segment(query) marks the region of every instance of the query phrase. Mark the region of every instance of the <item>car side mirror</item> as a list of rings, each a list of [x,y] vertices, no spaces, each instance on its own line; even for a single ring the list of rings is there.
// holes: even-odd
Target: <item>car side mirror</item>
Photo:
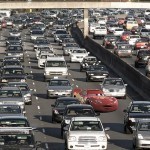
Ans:
[[[100,112],[96,112],[95,114],[96,116],[100,116]]]
[[[108,127],[104,128],[105,131],[109,131],[110,129],[110,127]]]
[[[69,129],[69,125],[65,126],[63,129],[64,131],[68,131]]]

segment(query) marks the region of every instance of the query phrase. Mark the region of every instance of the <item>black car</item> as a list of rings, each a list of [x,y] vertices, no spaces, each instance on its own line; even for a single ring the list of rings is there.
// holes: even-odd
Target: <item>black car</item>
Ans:
[[[90,67],[88,66],[94,65],[98,64],[97,65],[101,62],[100,61],[99,62],[95,56],[86,56],[86,58],[85,56],[83,60],[80,64],[80,71],[85,71]]]
[[[28,74],[24,72],[24,71],[23,67],[17,66],[4,66],[2,70],[1,71],[0,84],[2,84],[2,85],[7,83],[10,82],[26,82],[27,76]]]
[[[69,124],[70,124],[70,121],[72,117],[85,117],[83,116],[88,117],[86,116],[91,117],[100,115],[98,114],[100,113],[95,113],[95,112],[92,106],[91,105],[81,104],[70,104],[72,105],[67,105],[64,111],[64,112],[61,124],[61,135],[63,139],[64,135],[64,127]]]
[[[147,64],[148,60],[150,57],[150,51],[147,49],[141,49],[143,50],[139,50],[137,54],[137,57],[135,61],[135,67],[137,68],[141,66],[145,67]]]
[[[6,41],[6,46],[14,44],[12,45],[16,45],[14,43],[19,43],[17,45],[22,45],[22,41],[20,37],[18,36],[9,36]]]
[[[93,65],[89,67],[86,72],[86,79],[87,83],[89,81],[103,81],[103,79],[109,76],[109,73],[107,67],[104,65]]]
[[[52,122],[61,122],[62,121],[62,117],[65,109],[67,105],[74,104],[79,104],[80,103],[79,100],[73,97],[60,97],[62,98],[57,98],[55,102],[55,104],[50,105],[53,107],[52,112]]]
[[[124,110],[124,132],[127,133],[133,133],[132,127],[134,127],[140,118],[141,119],[146,118],[150,118],[150,102],[148,101],[132,101],[127,108],[127,109]]]

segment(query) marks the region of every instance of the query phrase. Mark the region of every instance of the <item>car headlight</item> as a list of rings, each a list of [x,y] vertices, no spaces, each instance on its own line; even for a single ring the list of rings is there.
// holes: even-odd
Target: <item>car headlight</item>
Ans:
[[[103,88],[103,92],[108,92],[110,90]]]
[[[65,124],[70,124],[70,120],[65,120]]]
[[[95,74],[88,74],[92,76],[93,75]]]
[[[2,79],[1,83],[2,82],[7,82],[7,80],[6,79]]]
[[[54,114],[59,114],[58,110],[54,110]]]
[[[30,97],[32,95],[29,93],[27,94],[25,94],[24,97],[27,98],[25,97]]]
[[[106,136],[100,136],[99,138],[98,136],[98,141],[107,141],[107,140]]]
[[[9,56],[13,54],[9,53],[7,55]]]
[[[25,79],[21,79],[21,82],[26,82],[26,80]]]
[[[135,122],[135,118],[129,118],[130,121]]]
[[[143,136],[140,134],[138,134],[138,139],[143,139]]]
[[[68,139],[68,141],[76,141],[76,137],[74,136],[69,136]]]
[[[120,89],[120,92],[125,92],[125,91],[124,87],[123,89]]]

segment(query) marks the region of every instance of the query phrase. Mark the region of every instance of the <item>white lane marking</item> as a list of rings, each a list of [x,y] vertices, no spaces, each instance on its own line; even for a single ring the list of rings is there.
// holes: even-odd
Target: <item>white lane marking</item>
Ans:
[[[45,129],[42,129],[42,132],[45,133]]]
[[[72,81],[75,81],[73,78]]]
[[[75,86],[78,87],[78,85]]]
[[[36,100],[38,100],[38,97],[36,97]]]
[[[110,138],[110,137],[107,133],[106,135],[109,140]]]
[[[26,53],[27,55],[27,50]]]
[[[45,145],[46,149],[49,149],[48,144],[46,142]]]
[[[42,120],[42,116],[40,116],[40,120]]]
[[[34,92],[36,92],[36,89],[34,89]]]
[[[38,109],[40,109],[40,106],[37,106]]]
[[[35,85],[34,81],[33,84],[34,85]]]

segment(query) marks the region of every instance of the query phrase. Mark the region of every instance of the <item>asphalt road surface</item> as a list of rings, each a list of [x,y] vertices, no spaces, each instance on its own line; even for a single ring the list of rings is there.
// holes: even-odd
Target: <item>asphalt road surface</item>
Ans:
[[[47,82],[44,82],[43,73],[43,69],[38,69],[37,64],[37,60],[35,57],[35,53],[33,50],[33,45],[30,40],[30,36],[28,34],[28,29],[22,30],[22,38],[24,42],[25,56],[25,60],[24,64],[25,72],[33,74],[33,79],[28,79],[28,83],[31,89],[33,89],[33,105],[26,105],[26,115],[32,127],[36,127],[38,129],[35,133],[35,139],[42,142],[41,146],[43,150],[64,150],[64,140],[61,139],[60,132],[60,123],[51,123],[51,110],[52,110],[51,106],[55,101],[55,99],[47,99],[46,96]],[[128,84],[127,91],[127,100],[119,99],[119,108],[117,111],[109,113],[101,113],[100,117],[105,128],[106,127],[110,127],[110,131],[107,131],[110,137],[108,141],[108,150],[127,150],[132,149],[132,135],[123,133],[123,109],[125,109],[131,100],[143,100],[135,91],[131,89]],[[68,78],[73,86],[87,89],[94,88],[100,88],[99,82],[85,82],[85,73],[79,71],[79,63],[69,63],[70,67],[69,68],[69,74]],[[5,39],[8,35],[8,29],[3,29],[0,33],[0,51],[1,53],[0,58],[2,59],[5,54]],[[57,54],[62,54],[61,46],[58,46],[58,44],[53,42],[53,38],[51,36],[50,40]],[[111,77],[117,77],[117,75],[113,73],[111,69],[109,69]],[[69,60],[68,56],[65,56],[66,60]]]

